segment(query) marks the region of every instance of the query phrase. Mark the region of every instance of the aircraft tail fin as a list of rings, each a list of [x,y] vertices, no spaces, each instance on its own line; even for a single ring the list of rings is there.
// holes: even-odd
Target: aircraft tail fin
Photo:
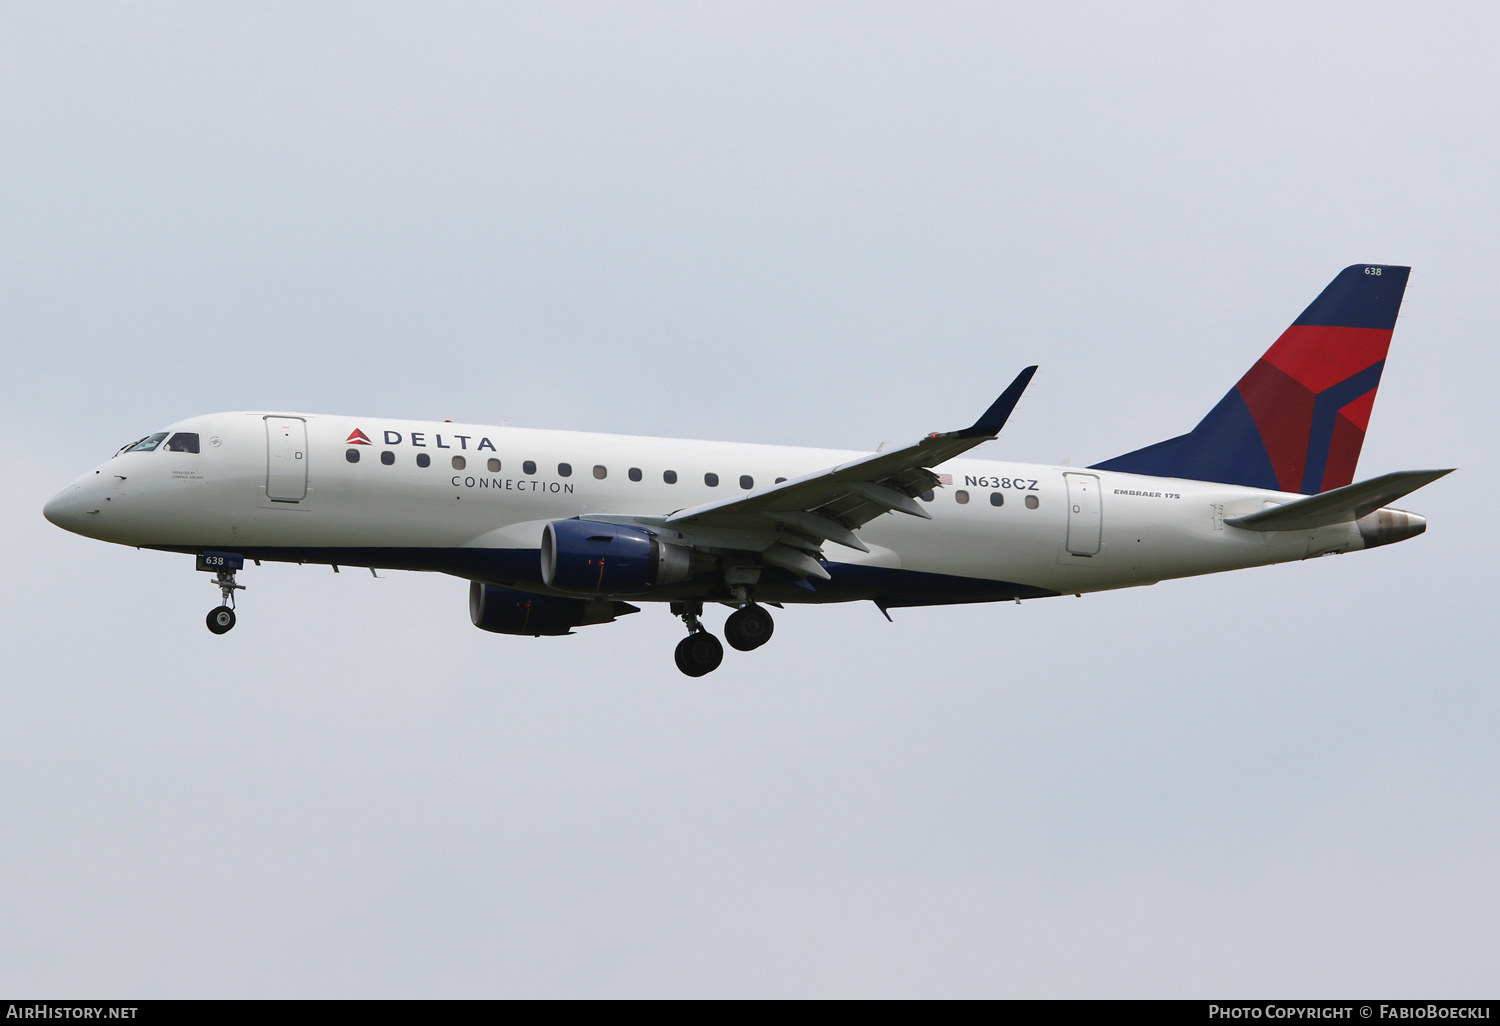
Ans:
[[[1237,484],[1280,491],[1316,494],[1351,484],[1410,270],[1404,266],[1357,264],[1344,269],[1191,432],[1096,464],[1092,469]]]

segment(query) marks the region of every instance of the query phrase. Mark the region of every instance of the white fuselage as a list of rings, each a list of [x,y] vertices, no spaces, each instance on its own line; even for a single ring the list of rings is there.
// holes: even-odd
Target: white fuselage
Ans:
[[[547,592],[530,571],[547,522],[584,515],[659,517],[848,461],[863,454],[834,450],[304,414],[224,413],[191,418],[167,430],[198,433],[201,451],[125,452],[87,473],[47,505],[47,518],[74,532],[109,542],[187,552],[221,548],[260,558],[433,570]],[[837,584],[841,566],[975,581],[1013,582],[1031,594],[1091,592],[1363,548],[1361,533],[1353,522],[1308,531],[1258,532],[1226,526],[1223,520],[1301,497],[1237,486],[1072,468],[960,458],[933,469],[947,479],[923,504],[932,520],[891,512],[859,528],[869,553],[829,542],[823,547]],[[821,585],[780,595],[783,601],[824,601],[868,597]],[[961,589],[943,601],[976,600]],[[273,425],[288,425],[288,434],[278,440]],[[359,431],[371,444],[350,443]]]

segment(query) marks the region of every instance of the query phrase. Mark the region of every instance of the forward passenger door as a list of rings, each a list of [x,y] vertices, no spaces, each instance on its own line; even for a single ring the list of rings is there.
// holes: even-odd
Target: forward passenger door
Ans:
[[[305,421],[299,418],[266,417],[267,455],[266,498],[276,502],[300,502],[307,496],[307,434]]]

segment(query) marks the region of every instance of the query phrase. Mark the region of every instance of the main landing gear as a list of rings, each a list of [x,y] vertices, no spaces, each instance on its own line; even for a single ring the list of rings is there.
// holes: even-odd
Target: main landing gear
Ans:
[[[717,669],[722,662],[724,653],[723,644],[701,624],[702,603],[698,601],[671,603],[671,612],[683,619],[690,634],[676,646],[675,660],[679,670],[691,677],[700,677]],[[725,637],[731,646],[740,651],[750,651],[763,645],[773,635],[774,623],[770,615],[762,606],[748,602],[729,616],[725,624]]]
[[[671,603],[671,611],[682,618],[690,634],[677,645],[674,656],[678,668],[689,677],[700,677],[718,668],[723,658],[723,645],[701,623],[702,603],[697,601]]]
[[[766,643],[770,638],[774,630],[774,621],[768,612],[762,607],[753,603],[746,605],[732,613],[725,622],[724,631],[725,638],[732,647],[740,651],[750,651]]]

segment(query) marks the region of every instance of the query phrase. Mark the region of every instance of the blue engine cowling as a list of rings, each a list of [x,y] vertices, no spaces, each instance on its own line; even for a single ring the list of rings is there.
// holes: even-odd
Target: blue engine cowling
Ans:
[[[544,530],[541,551],[541,576],[547,585],[560,591],[584,594],[641,594],[654,586],[686,580],[690,573],[691,555],[687,548],[662,541],[646,530],[613,524],[572,519],[552,522]]]
[[[574,627],[612,621],[615,617],[639,611],[637,607],[621,601],[579,599],[537,595],[471,581],[469,601],[471,620],[477,628],[496,633],[535,636],[569,635]]]

